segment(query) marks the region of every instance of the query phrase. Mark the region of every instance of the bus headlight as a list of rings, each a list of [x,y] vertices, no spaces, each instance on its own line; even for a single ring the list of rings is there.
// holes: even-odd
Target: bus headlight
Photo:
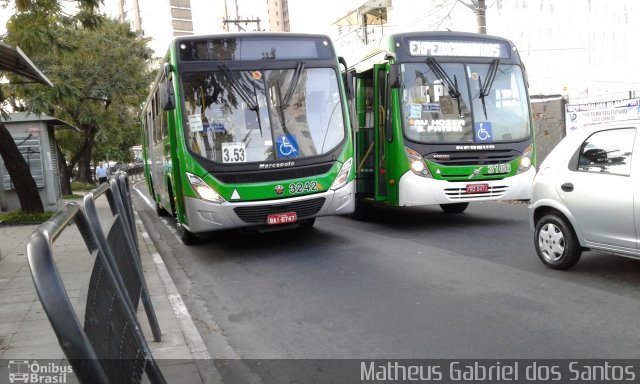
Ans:
[[[425,162],[423,157],[417,152],[409,148],[405,147],[405,150],[409,159],[411,171],[415,174],[422,177],[432,177]]]
[[[194,191],[200,199],[216,203],[221,203],[225,201],[216,191],[207,184],[199,177],[186,171],[187,180],[188,179],[191,186]]]
[[[521,173],[526,171],[530,168],[532,164],[533,144],[530,144],[525,150],[519,164],[518,171],[517,173]]]
[[[349,178],[352,166],[352,158],[350,158],[346,161],[345,161],[338,175],[332,184],[330,188],[332,190],[336,190],[346,185]]]

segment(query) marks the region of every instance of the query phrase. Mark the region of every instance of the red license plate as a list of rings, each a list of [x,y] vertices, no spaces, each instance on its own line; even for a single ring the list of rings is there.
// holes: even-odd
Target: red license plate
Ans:
[[[468,184],[466,187],[466,192],[470,194],[481,193],[487,193],[489,190],[489,185],[487,184]]]
[[[286,212],[288,213],[284,213],[272,214],[267,216],[267,224],[270,225],[274,225],[292,223],[296,222],[297,218],[297,214],[294,212]]]

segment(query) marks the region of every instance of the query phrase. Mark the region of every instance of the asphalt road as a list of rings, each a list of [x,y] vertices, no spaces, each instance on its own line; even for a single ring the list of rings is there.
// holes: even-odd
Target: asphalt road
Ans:
[[[473,203],[464,214],[448,215],[435,208],[376,209],[374,218],[364,223],[344,217],[319,218],[314,228],[252,235],[226,231],[207,238],[202,244],[186,248],[138,195],[133,201],[175,280],[211,354],[216,357],[255,359],[287,358],[374,359],[431,358],[484,359],[638,358],[640,341],[640,261],[587,251],[575,268],[567,272],[548,270],[536,257],[525,204],[493,203]]]

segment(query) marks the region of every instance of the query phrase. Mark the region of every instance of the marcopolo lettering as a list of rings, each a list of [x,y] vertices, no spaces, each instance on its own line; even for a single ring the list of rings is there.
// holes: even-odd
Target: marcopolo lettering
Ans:
[[[286,167],[290,167],[295,165],[295,161],[288,161],[290,162],[272,163],[265,163],[259,164],[258,169],[274,169]]]

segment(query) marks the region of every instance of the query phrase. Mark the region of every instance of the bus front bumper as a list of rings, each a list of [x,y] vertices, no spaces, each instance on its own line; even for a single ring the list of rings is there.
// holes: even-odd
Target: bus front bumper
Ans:
[[[186,226],[192,233],[200,233],[233,228],[266,226],[266,216],[262,212],[275,213],[283,213],[294,211],[299,208],[301,212],[316,212],[311,214],[298,215],[299,222],[314,217],[337,215],[344,215],[353,213],[355,206],[355,180],[337,190],[329,190],[324,192],[296,197],[273,200],[268,200],[241,202],[226,202],[218,204],[190,197],[185,197],[185,207],[189,222]],[[319,205],[319,210],[315,211]],[[320,199],[324,199],[323,203]]]
[[[500,180],[472,180],[460,182],[454,182],[417,176],[411,171],[406,172],[400,179],[399,188],[399,206],[407,206],[430,205],[470,202],[505,200],[527,200],[531,198],[533,181],[536,171],[532,166],[530,169],[520,174]],[[487,184],[487,192],[479,193],[467,193],[467,185],[473,184]]]

